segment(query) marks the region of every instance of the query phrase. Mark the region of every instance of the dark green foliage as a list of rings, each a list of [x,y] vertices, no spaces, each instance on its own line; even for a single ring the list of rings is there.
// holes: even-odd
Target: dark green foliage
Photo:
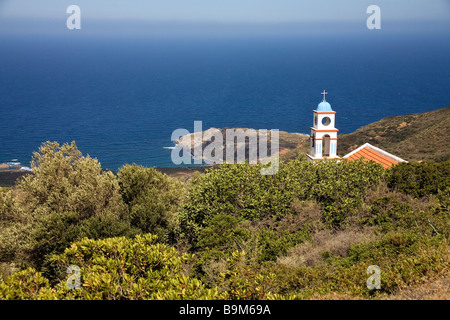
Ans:
[[[448,197],[450,188],[450,159],[449,161],[434,163],[436,162],[416,163],[402,163],[392,168],[390,173],[389,186],[394,189],[407,193],[415,197],[423,197],[431,194],[436,195],[444,192]]]
[[[306,230],[300,230],[296,232],[292,233],[285,230],[281,231],[280,233],[274,230],[264,229],[258,233],[258,245],[260,250],[260,254],[258,258],[258,262],[269,261],[276,261],[278,256],[286,254],[289,249],[298,244],[310,238],[309,232]]]
[[[34,227],[29,237],[29,247],[27,250],[30,260],[34,262],[34,265],[39,267],[52,282],[54,279],[53,271],[48,259],[51,254],[57,253],[61,253],[74,242],[83,238],[98,239],[120,236],[126,236],[131,237],[141,232],[139,229],[133,229],[127,221],[118,220],[114,214],[104,214],[84,219],[80,219],[77,213],[64,213],[60,214],[53,214],[43,218]]]
[[[186,187],[183,183],[176,179],[163,174],[152,168],[145,168],[141,166],[133,165],[125,165],[119,170],[118,179],[122,196],[130,211],[130,221],[132,226],[141,230],[145,233],[152,233],[157,235],[161,241],[173,243],[175,235],[178,230],[179,223],[177,214],[178,208],[184,201],[186,191]]]
[[[220,214],[211,219],[210,224],[201,230],[196,246],[198,250],[210,249],[213,248],[223,251],[231,248],[238,249],[242,247],[244,241],[248,240],[250,238],[250,234],[249,230],[240,226],[240,221],[236,216]]]
[[[311,199],[315,200],[323,206],[324,210],[323,215],[323,219],[330,224],[334,226],[338,226],[357,213],[358,208],[362,205],[366,191],[372,186],[376,184],[384,178],[385,173],[381,165],[373,162],[357,161],[348,162],[344,160],[338,163],[334,161],[324,161],[312,164],[296,161],[289,162],[286,166],[286,170],[290,173],[288,181],[298,199],[302,200]]]
[[[395,230],[414,230],[419,233],[428,236],[443,235],[447,237],[450,235],[450,213],[446,208],[441,205],[439,200],[432,198],[432,201],[421,199],[412,199],[408,202],[403,201],[395,193],[390,196],[385,196],[378,198],[371,202],[367,203],[366,209],[367,211],[360,220],[361,225],[379,226],[383,232]],[[417,206],[421,209],[413,208]]]
[[[184,234],[191,238],[195,238],[200,230],[206,226],[215,215],[224,214],[237,216],[243,219],[256,220],[270,217],[280,219],[288,214],[292,213],[291,205],[296,200],[315,200],[325,207],[323,219],[336,226],[344,222],[355,213],[357,208],[361,206],[367,189],[381,180],[385,173],[381,165],[371,162],[357,161],[336,163],[335,161],[326,161],[314,163],[296,160],[285,164],[281,163],[278,174],[265,176],[260,174],[260,167],[246,164],[236,165],[223,165],[218,169],[210,170],[193,185],[187,202],[181,215],[182,227]]]
[[[199,226],[203,226],[214,216],[218,214],[227,214],[236,215],[246,219],[259,219],[266,216],[281,215],[285,212],[289,211],[289,204],[291,200],[291,195],[285,192],[285,186],[281,179],[283,172],[273,176],[265,175],[261,175],[261,166],[253,166],[248,164],[234,165],[225,164],[218,169],[210,170],[192,187],[186,209],[189,215],[188,219]]]
[[[369,215],[361,220],[362,224],[377,225],[382,227],[386,230],[389,230],[395,227],[399,227],[399,224],[404,224],[401,226],[407,228],[412,226],[411,221],[418,218],[418,215],[414,213],[410,205],[406,203],[399,202],[399,201],[386,196],[374,200],[371,204],[369,208]]]

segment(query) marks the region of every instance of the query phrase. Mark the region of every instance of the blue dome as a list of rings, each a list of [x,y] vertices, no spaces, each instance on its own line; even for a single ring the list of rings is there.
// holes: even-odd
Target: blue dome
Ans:
[[[329,112],[333,111],[330,104],[327,102],[325,101],[321,101],[323,102],[319,103],[317,108],[316,111],[321,112]]]

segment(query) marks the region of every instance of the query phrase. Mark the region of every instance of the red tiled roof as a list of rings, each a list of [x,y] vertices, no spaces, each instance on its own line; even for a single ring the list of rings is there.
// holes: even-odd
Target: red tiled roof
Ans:
[[[382,164],[385,169],[390,167],[398,163],[399,162],[378,152],[368,147],[364,147],[347,157],[347,159],[352,160],[363,158],[366,160],[370,161],[371,160],[379,163]]]

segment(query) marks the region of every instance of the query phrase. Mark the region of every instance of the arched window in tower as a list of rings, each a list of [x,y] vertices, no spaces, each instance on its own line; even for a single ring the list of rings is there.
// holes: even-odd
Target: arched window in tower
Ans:
[[[325,157],[329,157],[330,153],[330,136],[328,134],[323,136],[323,151],[322,156]]]

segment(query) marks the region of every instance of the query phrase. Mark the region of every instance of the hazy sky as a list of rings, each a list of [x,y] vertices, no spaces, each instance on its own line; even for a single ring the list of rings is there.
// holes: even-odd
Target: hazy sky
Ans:
[[[372,4],[379,5],[386,19],[403,20],[441,20],[450,18],[450,0],[444,0],[332,0],[314,0],[310,1],[300,0],[69,0],[0,0],[0,17],[53,19],[65,14],[65,8],[73,3],[80,6],[86,18],[101,19],[138,19],[143,20],[186,21],[253,22],[305,21],[330,20],[355,20],[365,15],[365,8]]]
[[[20,21],[23,29],[27,27],[27,22],[43,20],[54,21],[62,21],[68,18],[66,8],[73,3],[81,7],[82,15],[82,20],[103,23],[106,19],[122,23],[127,21],[155,23],[160,22],[172,22],[176,23],[193,22],[224,23],[229,24],[244,23],[248,24],[257,23],[293,23],[300,22],[329,23],[333,21],[346,22],[360,21],[364,23],[368,16],[366,10],[369,5],[375,4],[380,6],[383,21],[416,22],[440,23],[450,20],[450,0],[313,0],[309,1],[301,0],[0,0],[0,30],[6,27],[5,21]]]

